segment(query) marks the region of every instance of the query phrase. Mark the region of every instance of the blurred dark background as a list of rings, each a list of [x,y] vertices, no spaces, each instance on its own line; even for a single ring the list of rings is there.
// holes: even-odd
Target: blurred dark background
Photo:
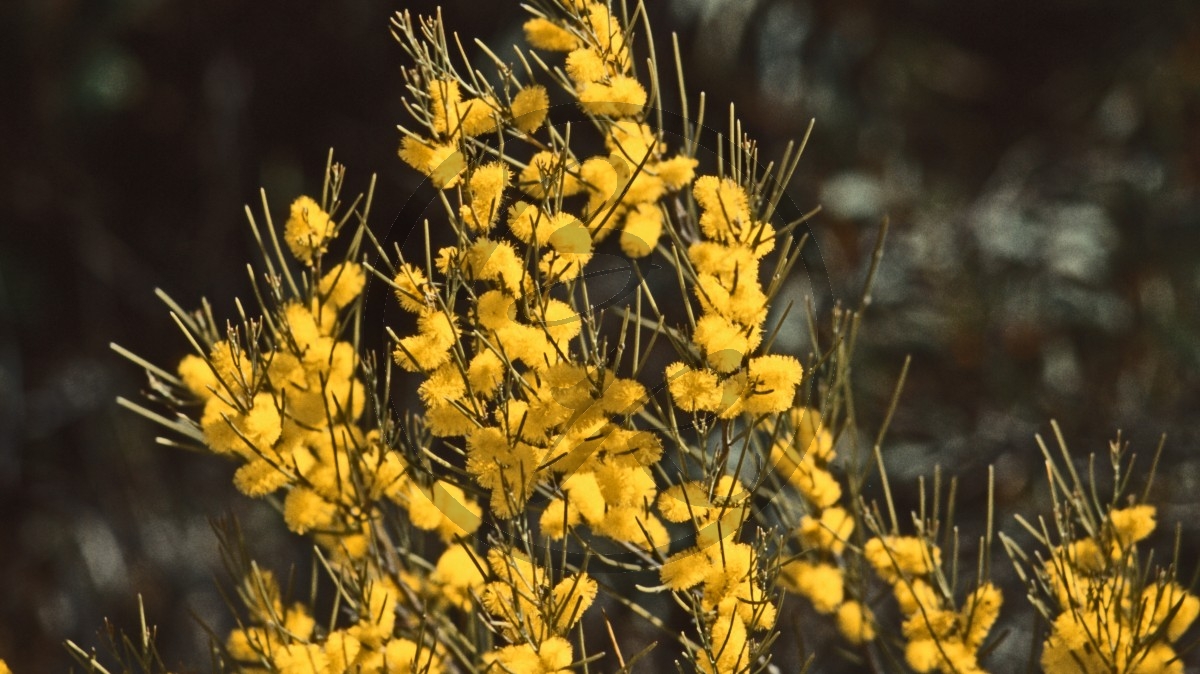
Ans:
[[[678,30],[691,92],[707,91],[711,119],[723,120],[730,100],[771,159],[815,117],[818,125],[789,195],[799,207],[825,206],[812,228],[820,266],[809,278],[820,308],[857,295],[879,224],[886,213],[893,223],[858,363],[863,425],[874,432],[906,353],[914,362],[886,452],[903,500],[936,461],[963,476],[964,510],[980,510],[987,464],[996,464],[1000,507],[1008,512],[1045,508],[1043,473],[1033,436],[1058,418],[1076,452],[1103,451],[1118,428],[1146,455],[1166,432],[1165,466],[1154,494],[1163,521],[1194,541],[1200,532],[1200,457],[1193,420],[1200,406],[1200,4],[1186,0],[1131,3],[1072,0],[949,2],[931,0],[674,0],[650,3],[661,55],[670,55],[668,33]],[[351,190],[379,173],[375,225],[383,229],[416,187],[416,176],[396,159],[403,55],[388,33],[389,13],[406,6],[385,2],[114,0],[25,0],[0,7],[0,68],[7,100],[0,115],[0,178],[6,210],[0,230],[0,655],[18,672],[64,671],[63,638],[94,645],[105,617],[134,629],[139,591],[170,662],[204,669],[206,639],[195,618],[224,631],[231,623],[213,582],[223,574],[208,518],[232,512],[240,517],[260,558],[292,560],[296,546],[267,508],[237,495],[229,483],[231,465],[152,443],[156,428],[113,404],[114,396],[136,397],[145,382],[137,368],[108,351],[113,340],[163,365],[175,362],[188,348],[151,291],[160,286],[188,307],[209,296],[219,317],[235,314],[230,298],[248,288],[242,265],[255,254],[241,211],[265,185],[277,216],[297,193],[318,191],[327,147],[349,166]],[[499,48],[519,38],[523,15],[516,3],[443,2],[449,27]],[[1032,624],[1020,624],[1012,648],[1026,649]],[[1196,566],[1195,543],[1186,544],[1186,574]]]

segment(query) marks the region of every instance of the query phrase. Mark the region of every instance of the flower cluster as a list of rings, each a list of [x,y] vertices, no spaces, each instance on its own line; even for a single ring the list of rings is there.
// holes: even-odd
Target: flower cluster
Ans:
[[[662,565],[660,573],[663,584],[677,592],[692,590],[703,619],[703,653],[696,658],[700,671],[727,673],[743,671],[753,662],[748,634],[770,629],[775,622],[776,612],[760,570],[763,564],[759,553],[750,545],[736,540],[748,515],[750,493],[734,478],[725,475],[710,486],[697,481],[669,488],[659,497],[659,509],[668,521],[680,523],[691,523],[695,530],[696,546],[674,554]]]
[[[1200,599],[1162,573],[1148,579],[1141,576],[1136,559],[1136,545],[1152,533],[1155,527],[1155,507],[1148,505],[1110,509],[1095,537],[1083,537],[1055,546],[1041,571],[1061,612],[1054,619],[1041,658],[1042,667],[1050,674],[1072,674],[1095,671],[1112,671],[1136,674],[1180,674],[1185,671],[1174,646],[1200,614]]]
[[[913,535],[902,535],[877,439],[872,460],[864,460],[848,371],[861,314],[837,307],[829,331],[810,313],[812,349],[801,358],[771,350],[789,310],[771,311],[801,253],[793,229],[770,224],[800,154],[760,167],[756,147],[733,118],[714,166],[695,157],[704,128],[683,114],[680,144],[670,143],[659,113],[662,78],[651,50],[649,79],[638,68],[634,17],[617,3],[538,0],[512,63],[481,47],[497,68],[486,76],[438,19],[397,15],[393,31],[414,64],[403,70],[412,129],[401,126],[399,158],[425,176],[440,207],[413,242],[380,242],[367,223],[372,195],[342,201],[343,168],[330,160],[321,194],[296,198],[277,232],[264,196],[268,239],[250,218],[265,257],[265,281],[255,287],[259,313],[237,304],[240,321],[219,330],[209,308],[190,314],[168,301],[194,350],[172,372],[146,363],[154,399],[175,416],[125,404],[238,465],[233,480],[242,493],[274,504],[288,529],[313,541],[320,575],[308,599],[288,600],[275,577],[247,560],[234,567],[245,615],[214,651],[221,667],[234,671],[318,674],[468,671],[537,674],[634,666],[622,649],[631,629],[645,629],[685,669],[724,674],[759,672],[772,665],[784,590],[797,594],[870,663],[891,662],[918,672],[981,672],[1004,598],[990,579],[991,507],[974,584],[959,583],[951,509],[926,514],[924,482]],[[1051,463],[1059,537],[1033,531],[1049,555],[1036,561],[1001,534],[1051,629],[1040,658],[1046,672],[1182,673],[1179,641],[1200,612],[1200,601],[1165,571],[1140,564],[1137,547],[1155,528],[1153,507],[1112,502],[1101,516]],[[375,354],[362,336],[369,280],[389,295],[386,354]],[[626,265],[627,293],[611,300],[596,261],[607,255]],[[336,609],[319,622],[316,589],[331,586]],[[890,528],[863,486],[880,477]],[[609,607],[638,617],[640,627],[612,629]],[[687,613],[683,620],[649,597],[661,591]],[[575,118],[559,120],[552,92]],[[611,643],[596,647],[601,619]]]
[[[303,604],[297,603],[285,609],[277,582],[269,572],[258,572],[247,577],[241,589],[242,598],[249,611],[249,624],[233,631],[227,639],[226,650],[232,658],[242,663],[241,672],[284,672],[290,674],[376,673],[383,674],[435,673],[443,671],[442,658],[435,652],[433,644],[393,637],[400,590],[388,581],[379,581],[364,588],[356,603],[357,622],[347,627],[331,631],[320,639],[316,638],[316,622]]]
[[[905,536],[882,536],[869,539],[864,548],[864,556],[883,580],[891,585],[904,620],[901,631],[907,642],[904,658],[917,673],[933,672],[970,674],[984,672],[975,658],[999,615],[1003,598],[998,589],[990,583],[981,584],[969,594],[961,607],[955,610],[939,576],[942,562],[940,549],[922,538]]]
[[[774,231],[768,223],[753,221],[747,191],[732,179],[703,176],[697,179],[692,192],[701,210],[699,222],[705,238],[689,246],[688,258],[695,275],[694,290],[703,311],[691,336],[702,362],[693,367],[678,361],[667,368],[666,375],[675,405],[686,412],[715,412],[725,420],[744,414],[769,415],[790,410],[803,370],[796,358],[784,355],[749,356],[761,345],[768,299],[759,282],[760,260],[774,247]]]
[[[856,528],[854,516],[841,505],[842,486],[829,470],[830,464],[837,457],[832,432],[822,423],[820,411],[799,406],[788,415],[787,433],[778,434],[772,446],[772,462],[777,472],[800,493],[806,512],[800,518],[794,534],[808,553],[807,558],[793,559],[781,567],[780,582],[785,588],[807,598],[818,613],[836,615],[838,630],[850,643],[858,645],[871,641],[876,637],[875,619],[869,607],[847,595],[845,548]]]

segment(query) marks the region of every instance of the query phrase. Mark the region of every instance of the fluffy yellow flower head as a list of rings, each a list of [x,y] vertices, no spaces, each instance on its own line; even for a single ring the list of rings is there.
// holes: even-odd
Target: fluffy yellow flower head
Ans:
[[[511,174],[507,166],[500,162],[493,162],[484,165],[475,170],[467,182],[470,203],[462,205],[461,214],[467,225],[476,231],[488,232],[495,223],[500,211],[503,192],[507,187],[511,178]]]
[[[1122,549],[1126,549],[1133,544],[1142,540],[1148,536],[1154,531],[1156,524],[1155,518],[1156,508],[1151,505],[1136,505],[1123,509],[1115,509],[1109,512],[1108,519],[1116,539]]]
[[[580,41],[578,37],[555,23],[544,18],[537,17],[528,21],[523,26],[526,40],[532,47],[548,51],[559,51],[566,52],[579,47]]]
[[[312,262],[314,257],[324,254],[327,245],[334,234],[336,224],[315,200],[307,196],[301,196],[291,204],[289,218],[286,223],[284,237],[289,248],[298,260],[307,264]]]
[[[780,581],[791,590],[807,598],[813,603],[814,609],[820,613],[829,614],[835,612],[844,600],[844,579],[842,571],[831,564],[820,563],[814,564],[800,559],[784,565],[780,571]]]
[[[808,515],[802,517],[798,531],[801,540],[807,545],[819,550],[831,552],[836,555],[841,554],[849,537],[853,533],[855,525],[854,520],[847,511],[840,507],[831,507],[822,511],[819,517]]]
[[[335,266],[322,277],[318,285],[318,295],[331,306],[335,312],[351,304],[361,293],[366,281],[365,273],[360,264],[352,262],[345,262]]]
[[[606,116],[619,119],[636,116],[641,112],[647,101],[646,89],[635,79],[625,75],[611,76],[609,84],[593,83],[585,85],[578,93],[578,99],[582,107],[589,113],[599,116]]]
[[[521,88],[513,98],[511,104],[511,111],[514,126],[519,130],[525,133],[532,133],[542,126],[546,119],[549,109],[549,99],[546,89],[538,84]]]
[[[874,640],[876,636],[875,623],[874,618],[869,608],[857,601],[847,601],[837,611],[837,623],[839,631],[847,641],[854,645],[861,645]]]
[[[460,176],[466,167],[465,158],[454,143],[436,143],[407,135],[402,141],[399,153],[401,159],[428,177],[437,189],[449,189],[458,184]]]
[[[755,387],[754,391],[744,402],[745,411],[751,414],[769,414],[787,411],[792,407],[795,391],[802,378],[803,370],[799,362],[791,356],[779,355],[768,355],[751,359],[749,363],[749,376]]]
[[[864,555],[867,560],[884,579],[893,583],[899,580],[901,574],[909,576],[920,576],[929,574],[941,564],[940,549],[936,546],[929,544],[921,538],[902,536],[886,536],[869,539],[864,547]]]

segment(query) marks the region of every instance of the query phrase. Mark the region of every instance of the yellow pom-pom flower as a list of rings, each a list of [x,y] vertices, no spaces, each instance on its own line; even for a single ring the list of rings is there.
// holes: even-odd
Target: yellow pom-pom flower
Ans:
[[[547,118],[549,107],[549,99],[546,89],[538,84],[521,88],[513,98],[511,104],[511,111],[514,126],[519,130],[525,133],[532,133],[541,127]]]
[[[546,19],[538,17],[525,22],[523,27],[526,41],[534,48],[549,51],[557,51],[566,52],[576,49],[580,43],[579,38],[569,31]]]
[[[348,306],[361,294],[366,281],[366,277],[361,265],[353,262],[345,262],[335,266],[322,277],[318,285],[318,295],[336,311]]]
[[[1148,536],[1154,531],[1156,524],[1155,518],[1156,508],[1151,505],[1137,505],[1122,509],[1115,509],[1109,512],[1108,519],[1118,543],[1124,549]]]
[[[503,192],[507,187],[511,178],[511,174],[507,166],[499,161],[483,165],[474,171],[468,181],[469,204],[463,206],[461,214],[467,225],[476,231],[486,232],[493,226],[500,211]]]
[[[769,355],[751,359],[749,363],[749,376],[755,387],[754,392],[745,400],[745,411],[751,414],[768,414],[786,411],[792,407],[795,391],[801,380],[803,370],[798,361],[791,356],[777,355]]]
[[[307,264],[311,263],[315,257],[324,254],[328,243],[334,234],[336,224],[315,200],[307,196],[301,196],[294,201],[290,208],[290,215],[285,226],[284,238],[290,250],[297,259]]]
[[[633,258],[640,258],[649,255],[654,249],[663,232],[663,219],[661,211],[657,205],[650,203],[641,203],[625,217],[621,233],[620,245],[625,254]]]
[[[857,601],[848,601],[837,609],[837,623],[839,631],[847,641],[854,645],[861,645],[874,640],[876,636],[875,624],[873,616],[869,608]]]

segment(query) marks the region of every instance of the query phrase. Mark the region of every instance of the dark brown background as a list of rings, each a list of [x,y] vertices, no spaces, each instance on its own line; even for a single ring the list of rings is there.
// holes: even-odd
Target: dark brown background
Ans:
[[[822,262],[811,275],[820,308],[857,293],[878,221],[889,213],[893,227],[858,368],[865,426],[877,421],[905,354],[913,354],[913,369],[887,452],[902,493],[937,460],[964,476],[965,509],[979,511],[985,465],[996,463],[1002,509],[1027,512],[1046,504],[1033,435],[1057,417],[1078,451],[1100,451],[1119,427],[1146,453],[1167,432],[1166,468],[1155,494],[1164,521],[1196,540],[1200,459],[1197,451],[1200,258],[1200,6],[1185,0],[1141,3],[1019,0],[1015,2],[674,0],[652,4],[662,55],[670,30],[679,30],[692,91],[705,90],[718,120],[731,99],[770,158],[814,116],[817,130],[790,194],[799,207],[826,206],[812,229]],[[104,616],[134,627],[139,591],[170,660],[203,669],[205,640],[188,613],[225,630],[229,619],[213,585],[221,571],[207,518],[234,511],[253,535],[259,556],[286,567],[297,551],[270,511],[233,493],[229,465],[151,444],[155,429],[112,403],[115,395],[137,396],[141,375],[106,348],[114,340],[162,363],[172,363],[187,348],[151,291],[162,286],[187,306],[208,295],[222,316],[234,314],[230,297],[246,288],[242,266],[254,250],[240,210],[265,185],[278,212],[297,192],[317,190],[326,147],[334,146],[357,186],[379,173],[376,226],[383,228],[416,188],[415,176],[395,158],[403,55],[386,30],[393,3],[141,0],[25,0],[0,8],[4,104],[0,119],[0,183],[5,205],[0,242],[0,654],[19,672],[63,671],[68,666],[62,639],[93,643]],[[519,37],[520,8],[465,1],[444,4],[449,26],[497,46]],[[1030,624],[1022,621],[998,658],[1027,653]],[[1187,544],[1184,572],[1196,567],[1196,548]]]

